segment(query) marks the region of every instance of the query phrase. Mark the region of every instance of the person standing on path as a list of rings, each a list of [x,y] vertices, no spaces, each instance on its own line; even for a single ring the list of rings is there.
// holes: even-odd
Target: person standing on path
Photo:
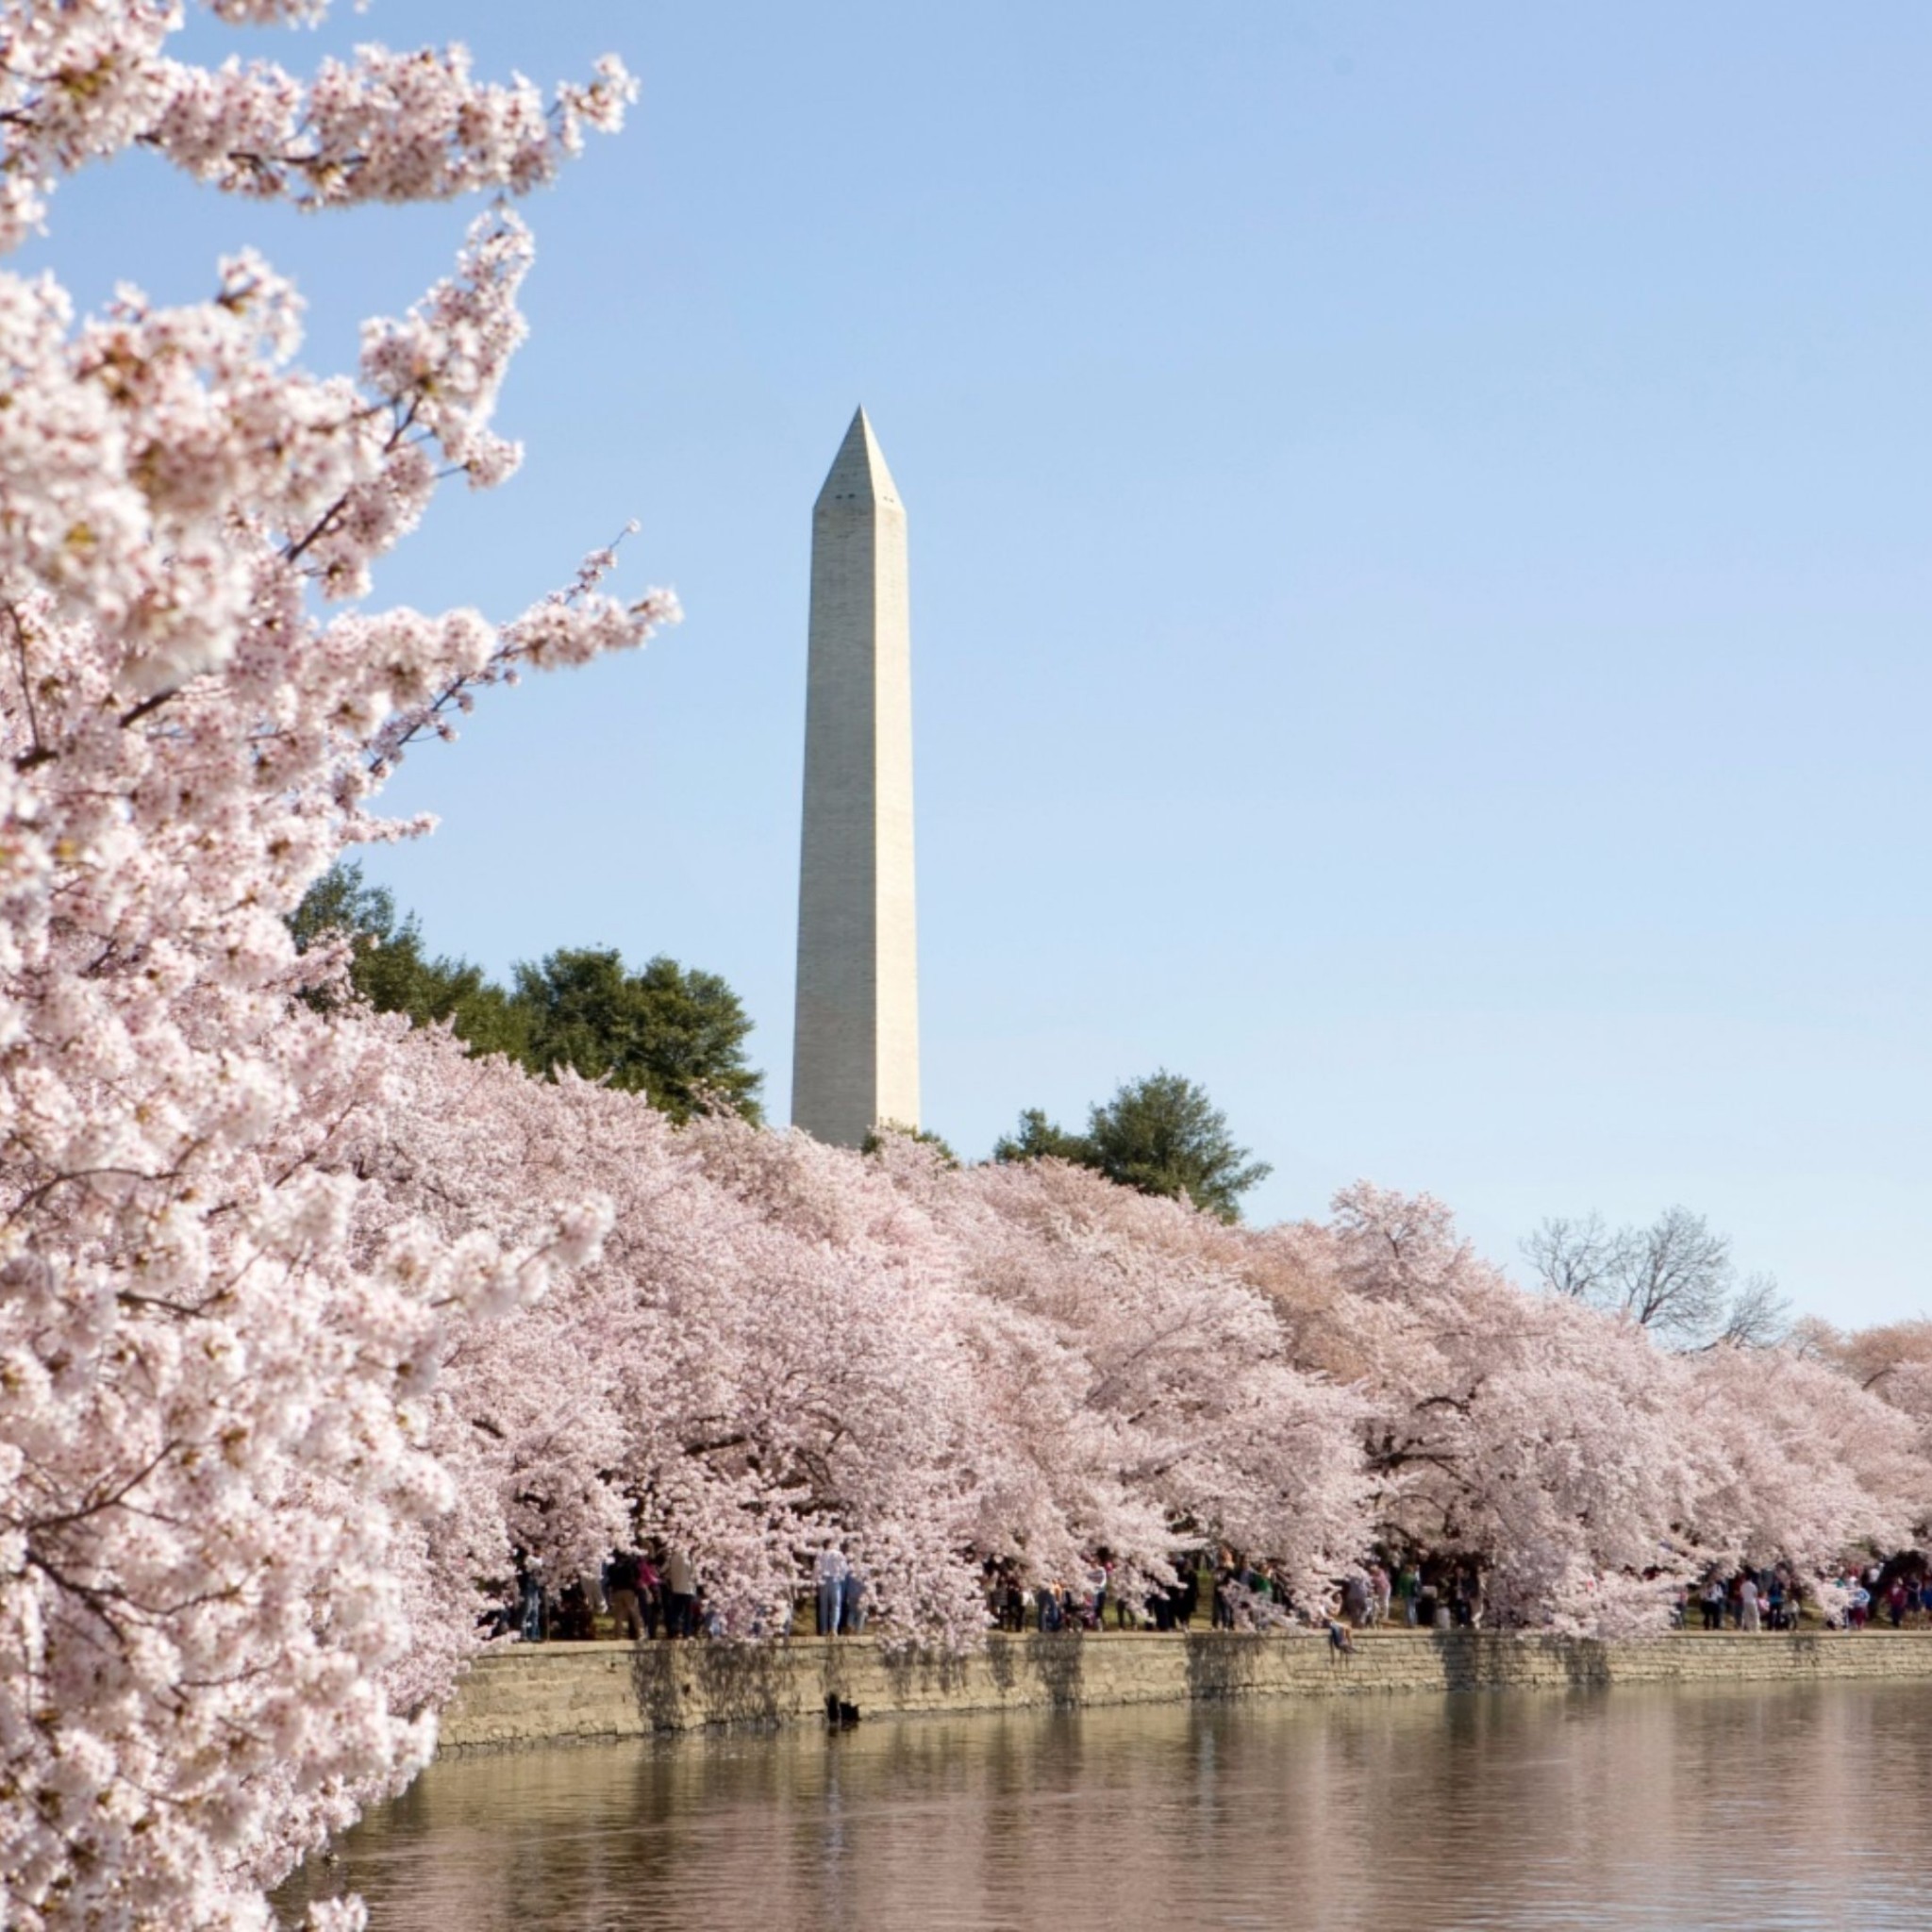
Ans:
[[[673,1546],[667,1556],[665,1567],[666,1597],[666,1638],[684,1638],[692,1634],[692,1612],[695,1595],[694,1573],[689,1554],[681,1544]]]
[[[848,1553],[845,1557],[845,1571],[841,1582],[840,1625],[845,1634],[856,1635],[862,1632],[865,1620],[864,1595],[865,1580],[863,1571]]]
[[[536,1642],[545,1640],[547,1624],[545,1592],[538,1569],[538,1559],[530,1558],[518,1572],[519,1606],[519,1634],[524,1641]]]
[[[646,1640],[657,1639],[663,1600],[663,1578],[647,1554],[640,1557],[638,1570],[638,1591]]]
[[[842,1603],[842,1590],[848,1572],[846,1558],[836,1543],[828,1541],[816,1558],[815,1572],[817,1613],[815,1629],[821,1637],[836,1635],[840,1629]]]
[[[1757,1585],[1754,1577],[1746,1574],[1741,1582],[1739,1593],[1740,1618],[1740,1630],[1757,1633],[1760,1629],[1759,1596]]]
[[[621,1549],[613,1555],[606,1569],[606,1595],[619,1641],[642,1641],[643,1625],[639,1597],[640,1565],[636,1553]]]
[[[1394,1587],[1394,1594],[1403,1607],[1405,1625],[1414,1627],[1418,1622],[1417,1602],[1420,1590],[1420,1576],[1413,1558],[1404,1561],[1400,1567]]]
[[[1388,1621],[1392,1593],[1391,1578],[1380,1560],[1372,1563],[1368,1574],[1370,1594],[1369,1624],[1377,1628]]]
[[[1358,1571],[1351,1573],[1343,1582],[1341,1605],[1343,1618],[1352,1627],[1362,1627],[1369,1620],[1371,1591],[1368,1577]]]

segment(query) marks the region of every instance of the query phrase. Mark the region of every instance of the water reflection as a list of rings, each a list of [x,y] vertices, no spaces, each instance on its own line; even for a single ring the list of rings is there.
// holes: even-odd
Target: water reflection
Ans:
[[[344,1842],[339,1875],[368,1897],[376,1932],[641,1932],[670,1926],[1057,1926],[1559,1927],[1879,1928],[1932,1924],[1920,1858],[1932,1786],[1932,1689],[1851,1686],[1386,1699],[1337,1707],[1272,1703],[870,1724],[841,1737],[804,1731],[523,1754],[444,1763]]]

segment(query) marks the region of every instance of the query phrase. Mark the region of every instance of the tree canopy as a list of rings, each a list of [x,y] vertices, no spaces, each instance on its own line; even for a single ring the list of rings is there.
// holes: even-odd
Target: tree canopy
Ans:
[[[1185,1197],[1203,1209],[1230,1224],[1240,1219],[1240,1198],[1273,1171],[1267,1163],[1250,1160],[1250,1150],[1235,1143],[1224,1116],[1199,1084],[1164,1070],[1123,1084],[1109,1101],[1092,1106],[1084,1134],[1062,1129],[1039,1108],[1023,1110],[1014,1136],[999,1140],[993,1151],[996,1161],[1022,1161],[1055,1158],[1092,1169],[1119,1184],[1154,1196]]]
[[[639,973],[627,973],[616,949],[580,948],[553,951],[540,964],[519,963],[510,1003],[528,1029],[523,1058],[536,1072],[567,1065],[587,1078],[605,1079],[619,1090],[643,1091],[655,1106],[680,1123],[709,1105],[722,1106],[754,1122],[762,1118],[758,1094],[763,1076],[746,1063],[742,1045],[753,1025],[736,993],[719,974],[683,967],[666,956],[654,957]]]
[[[350,991],[380,1011],[403,1012],[416,1024],[448,1023],[474,1054],[502,1053],[541,1076],[563,1066],[624,1091],[640,1091],[678,1123],[708,1106],[721,1106],[755,1123],[762,1119],[758,1096],[763,1075],[747,1062],[743,1046],[753,1024],[724,978],[659,956],[633,974],[614,948],[563,948],[514,968],[514,985],[508,991],[468,960],[427,954],[414,915],[399,916],[390,891],[367,882],[355,862],[341,862],[312,887],[289,923],[300,951],[339,934],[351,941]]]
[[[39,1932],[270,1927],[289,1917],[265,1892],[425,1758],[430,1712],[479,1615],[471,1580],[517,1546],[439,1461],[450,1411],[439,1378],[487,1329],[591,1259],[608,1219],[607,1197],[555,1200],[526,1164],[505,1192],[447,1169],[405,1204],[392,1151],[445,1126],[474,1088],[502,1084],[561,1110],[588,1099],[674,1140],[668,1122],[621,1095],[521,1078],[506,1058],[466,1062],[443,1030],[383,1019],[298,956],[283,921],[341,845],[384,833],[375,794],[413,746],[451,735],[482,691],[645,642],[675,600],[611,594],[608,548],[520,615],[384,606],[375,572],[445,487],[492,488],[519,463],[491,417],[525,325],[517,302],[533,247],[508,199],[545,182],[635,92],[614,59],[555,91],[480,77],[461,46],[359,46],[285,67],[260,41],[269,23],[320,25],[326,0],[244,0],[192,11],[145,0],[89,0],[87,7],[8,4],[0,42],[0,254],[40,234],[58,177],[135,152],[147,185],[84,222],[123,240],[150,221],[151,161],[245,197],[244,209],[488,202],[417,303],[364,321],[349,369],[302,353],[303,300],[243,239],[262,224],[244,211],[221,258],[154,303],[124,281],[110,306],[63,291],[50,267],[0,274],[6,363],[0,539],[6,852],[0,867],[0,1114],[8,1257],[0,1337],[0,1924]],[[336,258],[379,250],[391,291],[415,288],[394,217]],[[552,1392],[551,1430],[594,1438],[599,1421]],[[246,25],[248,63],[200,64],[196,52]],[[363,1924],[353,1898],[315,1899],[311,1927]],[[497,1122],[480,1149],[516,1158]]]

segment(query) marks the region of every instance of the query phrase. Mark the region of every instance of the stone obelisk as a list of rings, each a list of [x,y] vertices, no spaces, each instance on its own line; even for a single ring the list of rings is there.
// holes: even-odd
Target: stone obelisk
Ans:
[[[792,1101],[792,1122],[824,1141],[856,1147],[881,1122],[917,1128],[919,1097],[908,594],[905,510],[863,408],[854,418],[813,508],[807,722]]]

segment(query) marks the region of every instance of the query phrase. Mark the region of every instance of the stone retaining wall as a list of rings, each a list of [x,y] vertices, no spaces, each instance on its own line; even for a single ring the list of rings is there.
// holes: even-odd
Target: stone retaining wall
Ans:
[[[737,1646],[705,1641],[518,1645],[483,1657],[465,1679],[441,1723],[441,1755],[625,1738],[720,1724],[821,1722],[828,1690],[870,1715],[1116,1705],[1256,1695],[1311,1697],[1392,1692],[1584,1687],[1624,1683],[1932,1678],[1932,1632],[1675,1634],[1614,1644],[1539,1634],[1397,1631],[1359,1632],[1353,1658],[1334,1659],[1324,1637],[1223,1633],[993,1636],[984,1652],[964,1657],[885,1650],[871,1639],[795,1639],[774,1645]]]

